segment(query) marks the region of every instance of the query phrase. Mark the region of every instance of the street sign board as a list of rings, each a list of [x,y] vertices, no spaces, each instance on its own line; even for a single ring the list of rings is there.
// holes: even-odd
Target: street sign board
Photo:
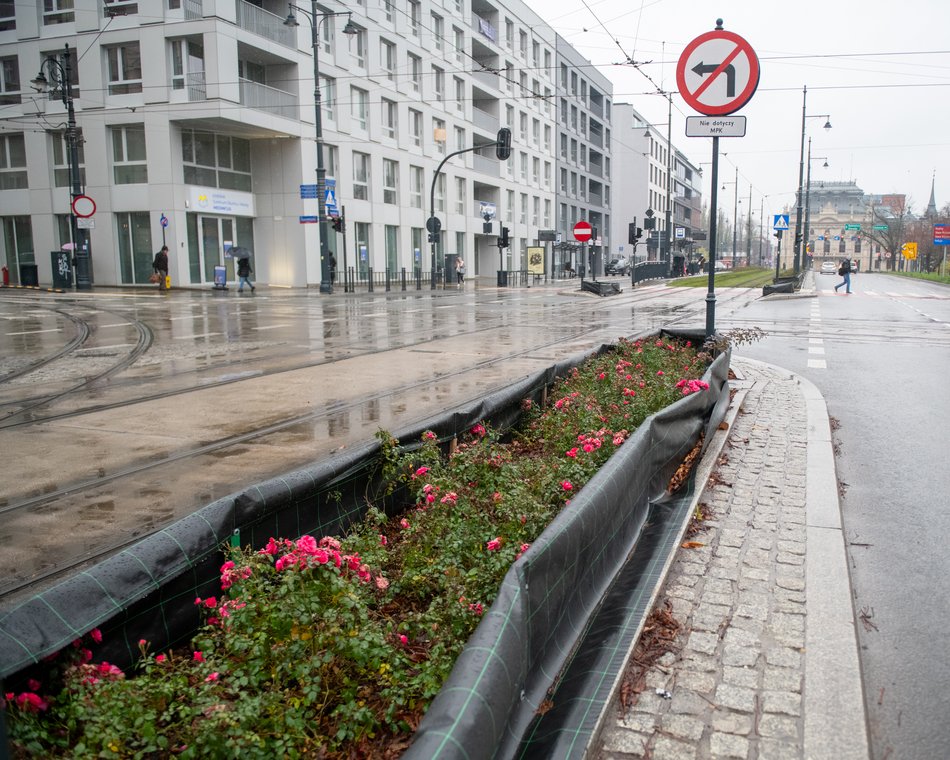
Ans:
[[[160,217],[160,223],[161,227],[166,228],[167,228],[169,224],[169,220],[167,216],[163,213],[162,213]]]
[[[676,72],[678,89],[687,104],[697,111],[710,116],[720,116],[730,114],[740,109],[750,100],[758,85],[760,70],[757,56],[749,43],[737,34],[721,29],[716,29],[699,36],[687,45],[679,59]]]
[[[537,238],[540,242],[553,242],[557,240],[557,230],[539,230]]]
[[[686,121],[686,136],[691,137],[744,137],[746,133],[746,116],[717,117],[697,116],[687,116]]]
[[[91,217],[95,214],[96,208],[96,204],[92,198],[82,194],[74,196],[71,203],[72,210],[76,217],[85,218]]]
[[[787,231],[789,228],[789,214],[775,214],[773,217],[773,230],[780,230]]]
[[[319,217],[315,215],[303,215],[299,217],[299,223],[303,224],[308,223],[319,223]]]
[[[933,224],[933,243],[936,245],[950,245],[950,224]]]
[[[95,219],[93,218],[77,217],[76,223],[77,229],[95,229]]]
[[[862,225],[855,223],[849,223],[844,226],[845,231],[856,230],[860,230]]]
[[[580,242],[587,242],[592,236],[592,227],[587,221],[578,221],[573,228],[573,234],[575,239]]]
[[[300,184],[300,199],[315,199],[318,197],[317,186],[316,184]]]
[[[686,239],[686,229],[683,227],[676,226],[674,234],[675,239]]]
[[[889,228],[889,226],[885,224],[881,224],[877,225],[873,225],[873,230],[882,231],[887,231]]]
[[[335,193],[335,178],[326,178],[325,197],[325,206],[327,214],[332,215],[338,215]]]

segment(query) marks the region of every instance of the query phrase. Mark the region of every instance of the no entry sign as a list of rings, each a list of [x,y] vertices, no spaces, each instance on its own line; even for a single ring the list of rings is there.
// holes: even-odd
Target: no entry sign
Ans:
[[[592,227],[587,221],[578,221],[573,228],[573,234],[576,240],[580,242],[587,242],[592,236]]]
[[[730,114],[740,109],[750,100],[758,85],[760,72],[758,59],[750,44],[737,34],[721,29],[717,29],[699,36],[686,46],[677,64],[677,87],[685,102],[698,112],[713,116]]]

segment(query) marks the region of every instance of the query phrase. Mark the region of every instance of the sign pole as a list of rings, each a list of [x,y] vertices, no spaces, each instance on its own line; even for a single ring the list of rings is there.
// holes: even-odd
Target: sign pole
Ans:
[[[712,169],[711,184],[710,217],[708,276],[708,289],[706,299],[706,334],[707,340],[715,335],[715,305],[716,301],[715,288],[715,271],[717,240],[718,194],[718,170],[719,136],[712,137]]]

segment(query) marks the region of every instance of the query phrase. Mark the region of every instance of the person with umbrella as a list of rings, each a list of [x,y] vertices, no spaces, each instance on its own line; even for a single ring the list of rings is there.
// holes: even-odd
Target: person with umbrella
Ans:
[[[239,279],[239,283],[238,292],[242,292],[245,284],[249,286],[253,293],[256,289],[249,277],[252,272],[250,261],[251,252],[246,248],[237,246],[231,249],[231,256],[237,259],[237,275]]]

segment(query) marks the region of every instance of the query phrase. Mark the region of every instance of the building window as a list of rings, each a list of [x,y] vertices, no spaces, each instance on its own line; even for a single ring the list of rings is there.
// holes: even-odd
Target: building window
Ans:
[[[528,34],[524,31],[519,31],[519,54],[522,59],[527,60],[528,40]]]
[[[66,132],[51,132],[53,155],[53,169],[54,187],[71,187],[69,148]],[[81,129],[76,129],[76,140],[79,170],[79,182],[81,186],[85,186],[84,148],[84,142]]]
[[[74,0],[43,0],[43,26],[66,23],[74,22]]]
[[[421,271],[422,267],[422,263],[423,229],[413,227],[411,230],[411,243],[413,254],[413,267],[414,271]]]
[[[444,19],[440,16],[436,14],[431,14],[434,49],[442,53],[444,52]]]
[[[0,58],[0,105],[8,105],[17,104],[21,102],[18,60],[17,56],[11,56]]]
[[[384,98],[381,102],[382,120],[383,133],[385,137],[395,139],[397,131],[397,104],[393,101],[388,100]]]
[[[11,31],[16,29],[15,8],[14,0],[0,0],[0,31]]]
[[[396,46],[391,42],[384,40],[380,40],[380,54],[381,64],[388,80],[393,81],[395,78],[396,56]]]
[[[414,166],[410,166],[410,207],[423,209],[423,190],[424,176],[422,167]]]
[[[446,175],[441,173],[440,172],[435,183],[435,211],[444,213],[446,200],[445,196],[446,192]]]
[[[359,200],[369,200],[369,192],[368,192],[370,173],[370,155],[354,151],[353,156],[353,198]]]
[[[514,25],[512,20],[505,18],[505,44],[508,50],[513,50],[514,30]]]
[[[250,142],[246,139],[186,129],[182,131],[182,145],[183,179],[186,184],[206,186],[250,192],[252,188],[250,160]]]
[[[534,186],[538,186],[540,182],[540,160],[537,156],[532,159],[532,182]]]
[[[356,245],[357,263],[357,267],[359,275],[364,278],[368,276],[368,269],[372,264],[370,257],[370,224],[363,222],[356,222],[354,225],[354,236]]]
[[[465,215],[467,206],[466,199],[466,182],[464,178],[458,177],[456,179],[456,213],[460,215]]]
[[[438,102],[444,102],[445,96],[445,74],[444,70],[436,66],[432,66],[433,75],[435,100]]]
[[[19,273],[21,264],[35,264],[35,255],[32,231],[31,216],[23,216],[8,216],[0,217],[2,221],[3,243],[6,254],[6,261],[9,268],[13,284],[19,284]]]
[[[142,93],[142,73],[139,43],[135,42],[106,48],[106,52],[108,68],[108,91],[110,95],[120,95],[138,93]]]
[[[532,201],[532,220],[531,224],[536,227],[539,225],[540,215],[540,198],[535,196]]]
[[[115,16],[122,16],[136,14],[138,13],[138,3],[133,0],[103,0],[103,18],[111,18]]]
[[[418,0],[409,0],[408,9],[409,7],[409,16],[410,28],[412,36],[419,38],[420,34],[421,4]]]
[[[349,47],[350,53],[357,67],[362,69],[366,69],[366,31],[354,25],[356,32],[348,35],[349,39]]]
[[[552,164],[548,161],[544,161],[544,188],[547,189],[551,188],[552,174]]]
[[[200,87],[201,97],[196,99],[204,99],[204,68],[203,45],[199,42],[189,40],[177,39],[170,42],[172,71],[171,82],[173,90]]]
[[[520,152],[519,157],[520,179],[523,184],[527,183],[528,175],[528,157],[526,152]]]
[[[523,225],[527,224],[528,206],[528,195],[524,193],[520,193],[520,204],[519,223]]]
[[[506,193],[506,221],[512,224],[514,217],[515,194],[513,190],[508,190]]]
[[[544,199],[544,208],[543,225],[545,228],[549,228],[551,223],[551,201],[548,199]]]
[[[26,166],[25,141],[22,133],[0,135],[0,190],[17,189],[26,189],[28,185]]]
[[[457,62],[462,62],[465,50],[464,36],[464,32],[460,29],[456,27],[453,27],[454,51],[454,56]]]
[[[115,217],[121,281],[124,284],[147,284],[152,273],[153,250],[151,236],[150,214],[146,211],[141,212],[115,212]]]
[[[455,233],[456,254],[465,262],[465,233],[460,231]],[[472,273],[477,275],[477,271]]]
[[[410,53],[408,56],[410,72],[410,80],[413,91],[418,93],[420,91],[421,83],[421,58]]]
[[[447,138],[445,121],[434,117],[432,121],[433,127],[433,138],[436,145],[437,154],[445,154]]]
[[[455,141],[455,150],[464,150],[466,147],[466,135],[464,127],[454,127]]]
[[[351,87],[351,117],[358,128],[364,131],[367,129],[368,99],[368,92],[356,87]]]
[[[411,108],[409,110],[409,129],[412,143],[417,146],[422,146],[422,122],[423,116],[421,112]]]
[[[321,107],[323,111],[323,119],[328,122],[332,123],[336,121],[337,86],[335,78],[325,77],[321,76]]]
[[[115,184],[139,184],[148,182],[146,156],[146,145],[144,124],[137,125],[115,126],[111,128],[113,152],[113,171]]]
[[[388,23],[392,23],[393,21],[394,5],[393,0],[383,0],[384,11],[385,13],[385,18]]]
[[[394,160],[383,159],[383,202],[387,204],[398,205],[398,162]]]
[[[398,269],[398,227],[393,225],[385,225],[384,229],[385,243],[386,267],[388,271],[394,274]]]
[[[459,113],[464,113],[465,109],[465,103],[466,99],[465,94],[465,84],[463,80],[454,76],[456,111]]]

